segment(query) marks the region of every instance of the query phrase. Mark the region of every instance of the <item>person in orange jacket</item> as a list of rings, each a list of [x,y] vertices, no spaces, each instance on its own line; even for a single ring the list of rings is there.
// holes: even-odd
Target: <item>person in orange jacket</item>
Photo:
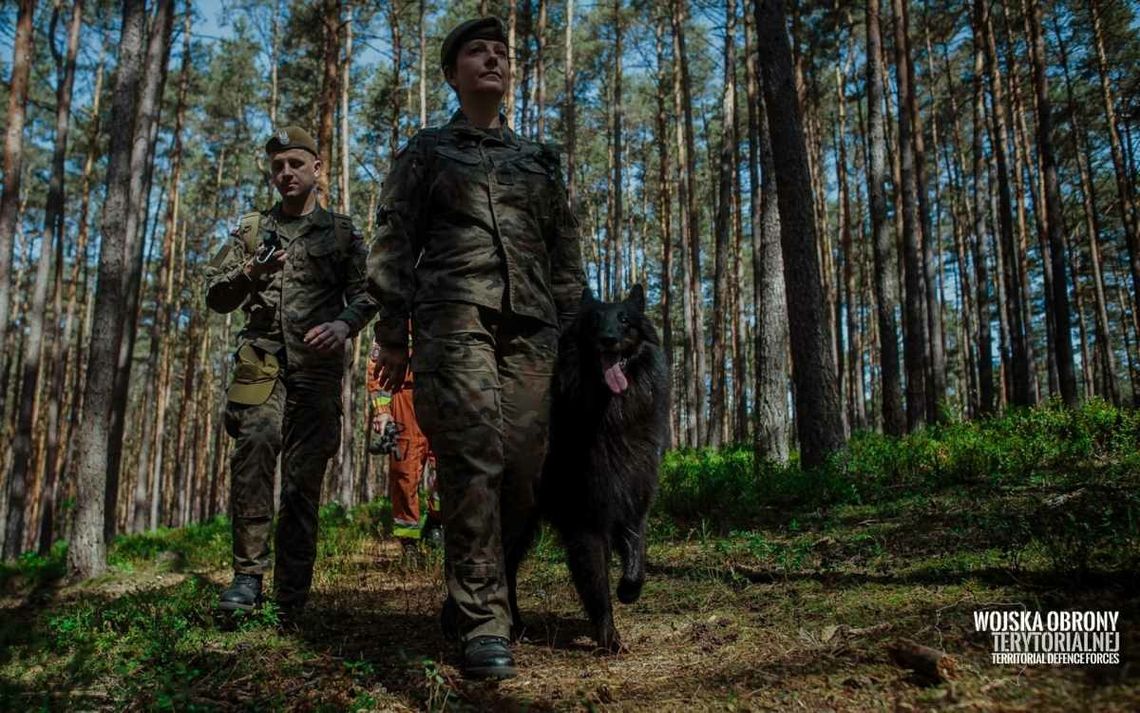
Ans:
[[[427,440],[417,421],[413,404],[414,377],[409,369],[401,388],[393,394],[383,390],[380,386],[377,367],[378,345],[373,344],[367,375],[367,389],[373,405],[372,429],[377,434],[383,434],[388,422],[395,422],[401,429],[397,437],[397,452],[389,455],[388,489],[394,523],[393,532],[407,550],[413,548],[420,539],[437,531],[439,520],[439,500],[434,477],[434,458]],[[425,468],[428,468],[428,478],[422,478]]]

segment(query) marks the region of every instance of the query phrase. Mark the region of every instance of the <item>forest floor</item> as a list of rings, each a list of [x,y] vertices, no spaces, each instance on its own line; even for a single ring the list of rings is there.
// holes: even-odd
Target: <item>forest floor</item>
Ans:
[[[438,553],[416,562],[401,557],[399,545],[384,536],[380,506],[323,512],[321,551],[310,609],[297,630],[281,631],[270,606],[232,628],[218,625],[210,610],[225,582],[228,534],[225,522],[120,539],[112,554],[112,574],[80,586],[61,586],[40,571],[8,576],[0,604],[0,709],[345,710],[1026,710],[1140,710],[1140,605],[1130,573],[1063,574],[1051,571],[1043,553],[995,546],[994,533],[1044,490],[1023,487],[999,491],[962,488],[862,505],[776,515],[749,531],[717,532],[712,523],[686,530],[659,518],[653,527],[649,579],[640,601],[615,613],[629,653],[608,657],[595,653],[557,545],[545,535],[520,576],[521,606],[528,619],[527,639],[514,648],[521,675],[503,683],[468,683],[457,674],[455,650],[441,636],[436,618],[443,587]],[[991,637],[974,631],[973,610],[995,608],[1120,610],[1122,664],[1110,666],[1001,666],[990,663]],[[886,647],[901,636],[944,651],[957,659],[957,678],[932,686],[892,662]]]

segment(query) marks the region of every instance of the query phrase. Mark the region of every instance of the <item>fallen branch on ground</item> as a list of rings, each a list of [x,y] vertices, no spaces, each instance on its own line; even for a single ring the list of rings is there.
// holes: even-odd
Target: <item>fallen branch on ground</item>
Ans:
[[[956,676],[957,663],[954,658],[941,651],[917,643],[909,639],[904,638],[896,641],[888,647],[888,651],[893,661],[898,665],[913,671],[923,677],[937,683],[949,681]]]

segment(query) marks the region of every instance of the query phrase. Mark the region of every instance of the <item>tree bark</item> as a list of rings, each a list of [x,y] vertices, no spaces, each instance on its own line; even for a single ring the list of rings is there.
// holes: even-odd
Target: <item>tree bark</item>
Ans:
[[[129,205],[126,221],[126,271],[123,277],[124,304],[121,309],[127,316],[119,342],[112,401],[112,418],[108,450],[108,485],[106,491],[106,537],[108,541],[115,534],[118,497],[126,412],[128,406],[132,359],[138,325],[139,299],[144,260],[146,215],[152,172],[154,151],[168,62],[173,21],[173,0],[159,0],[151,23],[140,90],[137,103],[130,163]]]
[[[536,44],[535,67],[535,91],[536,95],[535,108],[536,122],[535,139],[540,142],[545,141],[545,118],[546,98],[545,75],[545,57],[547,22],[547,4],[545,0],[538,0],[538,18],[535,33]],[[620,34],[620,24],[617,28]]]
[[[327,207],[331,204],[330,175],[333,164],[332,146],[336,109],[338,98],[338,67],[340,56],[339,41],[341,31],[340,6],[339,0],[322,0],[321,14],[322,22],[322,45],[321,58],[323,70],[318,102],[318,133],[317,140],[320,160],[323,168],[317,178],[321,207]],[[396,16],[398,3],[392,0],[392,17]],[[398,71],[398,55],[394,61]]]
[[[1120,405],[1121,399],[1118,375],[1115,364],[1115,352],[1107,310],[1107,301],[1100,248],[1101,218],[1097,208],[1095,186],[1092,179],[1091,154],[1087,130],[1080,120],[1074,95],[1067,48],[1054,16],[1054,28],[1066,89],[1066,105],[1074,146],[1074,154],[1077,165],[1086,232],[1089,243],[1089,262],[1092,272],[1094,291],[1094,308],[1096,336],[1095,354],[1099,363],[1101,389],[1097,392],[1114,404]],[[1074,283],[1078,277],[1074,271]]]
[[[50,552],[59,479],[58,458],[61,426],[60,417],[64,397],[66,376],[66,358],[70,336],[65,330],[63,315],[63,285],[65,233],[63,219],[65,199],[65,171],[67,136],[69,132],[70,112],[80,31],[82,24],[83,0],[75,0],[72,6],[66,54],[63,63],[63,77],[57,90],[56,142],[53,158],[53,175],[47,203],[46,227],[52,231],[56,248],[55,273],[53,292],[53,313],[55,317],[51,394],[48,408],[46,442],[43,460],[44,486],[40,509],[39,538],[39,551],[42,556]],[[59,71],[59,58],[53,42],[52,47]],[[97,81],[95,91],[97,96],[102,84]],[[99,98],[95,96],[94,101],[97,107]],[[75,260],[79,261],[81,256],[77,253]],[[101,56],[99,73],[101,79]]]
[[[727,390],[726,320],[736,319],[729,308],[728,267],[729,254],[731,250],[733,175],[736,170],[735,159],[736,148],[735,125],[735,48],[736,0],[726,0],[725,7],[726,25],[723,51],[724,81],[722,108],[722,137],[719,155],[719,181],[718,198],[714,229],[715,243],[713,306],[711,337],[711,385],[710,414],[705,440],[709,446],[718,447],[726,440]]]
[[[1014,234],[1012,198],[1010,184],[1011,179],[1006,150],[1006,142],[1009,135],[1006,118],[1002,86],[997,64],[996,46],[988,0],[975,0],[978,27],[984,32],[990,92],[994,117],[994,130],[991,145],[997,166],[998,179],[999,222],[1001,236],[1005,300],[1011,353],[1010,360],[1012,383],[1011,404],[1019,406],[1030,406],[1033,402],[1031,363],[1028,341],[1029,336],[1025,318],[1026,312],[1023,302],[1023,276],[1020,266],[1020,248]]]
[[[915,106],[908,53],[908,28],[903,0],[893,0],[893,11],[899,116],[898,121],[898,148],[901,176],[900,190],[902,201],[902,240],[905,269],[905,308],[906,330],[904,340],[904,359],[907,373],[906,388],[906,408],[908,429],[913,430],[919,427],[927,418],[927,394],[926,383],[930,336],[926,319],[922,236],[918,210],[918,188],[915,175],[914,119],[912,112]]]
[[[751,0],[745,15],[745,40],[749,130],[750,230],[753,249],[754,295],[757,327],[755,333],[755,392],[754,463],[759,464],[765,459],[780,463],[787,463],[789,446],[788,440],[789,416],[787,404],[789,333],[783,257],[780,241],[780,220],[777,203],[775,173],[767,114],[761,89],[759,62],[756,50],[756,20],[758,16],[757,0]]]
[[[13,48],[12,71],[8,90],[7,125],[4,143],[3,169],[4,183],[0,199],[0,348],[7,349],[11,321],[9,304],[11,297],[11,273],[15,234],[18,220],[23,156],[23,132],[25,122],[29,72],[34,59],[33,19],[36,0],[19,0]],[[0,393],[0,414],[6,414],[6,387]],[[0,373],[7,374],[8,358],[6,354],[0,361]],[[23,507],[22,494],[19,505]],[[10,550],[6,544],[5,553]],[[13,526],[9,519],[9,529]]]
[[[1048,93],[1040,0],[1030,0],[1027,10],[1031,35],[1030,45],[1037,105],[1037,135],[1038,153],[1045,184],[1045,215],[1052,268],[1052,306],[1055,331],[1054,349],[1062,399],[1067,406],[1075,406],[1078,401],[1071,337],[1071,326],[1068,297],[1068,283],[1065,264],[1065,220],[1063,214],[1059,180],[1052,142],[1052,109]]]
[[[828,329],[811,206],[813,202],[806,150],[792,72],[792,61],[782,3],[777,0],[761,0],[757,13],[758,45],[766,107],[771,110],[769,125],[777,181],[783,255],[786,267],[785,278],[790,320],[797,328],[790,333],[796,403],[797,425],[803,466],[809,468],[822,465],[830,454],[843,446],[842,424],[833,362],[830,351],[833,339]]]
[[[1113,164],[1117,188],[1120,217],[1126,239],[1135,302],[1140,305],[1140,216],[1137,212],[1136,201],[1121,143],[1119,125],[1109,73],[1101,20],[1100,0],[1087,0],[1092,23],[1094,44]],[[1135,337],[1140,340],[1140,333]]]
[[[45,314],[50,268],[49,251],[54,244],[57,252],[56,269],[61,272],[64,234],[63,212],[65,168],[72,90],[83,3],[79,0],[73,5],[69,27],[66,57],[61,56],[53,41],[60,8],[57,4],[53,11],[49,41],[55,62],[58,81],[56,90],[55,139],[52,161],[52,171],[45,207],[44,223],[30,306],[27,316],[27,336],[24,343],[23,372],[17,425],[11,453],[12,465],[10,478],[8,527],[20,527],[18,547],[22,550],[22,542],[36,529],[24,528],[24,496],[31,487],[36,471],[31,465],[30,454],[40,399],[41,358],[44,346]],[[39,503],[42,507],[54,508],[54,503],[48,495],[48,501]],[[48,468],[44,476],[48,479],[54,478],[54,468]],[[54,430],[49,418],[48,439],[52,437]],[[40,492],[47,494],[53,489],[50,484]],[[11,530],[5,542],[11,542]],[[54,456],[53,443],[49,449]],[[18,506],[19,514],[12,509]]]
[[[68,553],[68,568],[73,577],[86,578],[99,574],[106,569],[105,511],[108,486],[109,441],[116,356],[122,332],[123,277],[126,270],[127,225],[130,200],[131,145],[135,137],[136,114],[135,109],[144,43],[145,7],[143,0],[124,0],[122,31],[112,113],[111,145],[107,173],[107,197],[104,201],[97,288],[93,305],[94,312],[81,420],[84,425],[76,439],[78,456],[75,526]]]
[[[360,347],[358,338],[352,338],[345,346],[345,365],[341,388],[342,411],[341,434],[339,450],[338,499],[346,508],[353,505],[354,482],[356,477],[355,440],[358,425],[355,401],[357,391],[355,379]],[[344,25],[345,29],[344,56],[339,87],[340,116],[339,139],[341,155],[340,186],[338,192],[340,213],[351,215],[350,147],[351,139],[349,116],[351,88],[351,70],[353,58],[353,7],[351,1],[345,1],[344,6]]]
[[[899,362],[897,314],[899,302],[897,277],[898,271],[895,247],[887,225],[887,173],[883,81],[880,4],[878,0],[868,0],[866,16],[867,53],[868,120],[870,151],[870,196],[872,231],[872,243],[875,267],[875,291],[880,348],[883,430],[890,435],[902,435],[905,431],[905,414],[903,410],[901,371]]]
[[[418,86],[419,90],[419,124],[421,128],[427,127],[427,41],[426,37],[427,15],[427,0],[419,0],[419,20],[418,24],[419,38],[418,74],[419,78]]]
[[[663,13],[655,19],[655,47],[657,63],[656,92],[656,109],[654,141],[657,149],[658,162],[657,191],[657,214],[662,242],[662,251],[660,279],[662,299],[661,303],[662,347],[665,355],[670,386],[675,384],[672,324],[671,313],[673,304],[672,297],[673,260],[672,189],[670,181],[670,158],[668,148],[667,109],[667,97],[670,79],[666,69],[665,42],[665,17]],[[670,418],[670,447],[677,446],[677,431],[674,425],[675,418]],[[572,4],[572,0],[568,0],[568,9]],[[571,134],[568,126],[567,135]]]
[[[705,431],[705,392],[706,356],[704,340],[703,299],[701,293],[700,216],[694,183],[696,176],[696,157],[692,113],[691,85],[685,41],[685,4],[680,0],[673,0],[671,14],[674,50],[674,100],[677,123],[679,198],[683,209],[682,240],[684,259],[684,311],[688,359],[686,384],[688,392],[689,424],[687,444],[697,446]]]
[[[575,79],[573,54],[574,0],[567,0],[566,9],[566,23],[564,39],[564,75],[565,79],[563,115],[566,161],[566,181],[568,201],[572,208],[576,206],[576,182],[575,178],[576,164],[576,122]]]
[[[612,270],[610,274],[610,299],[617,299],[623,289],[623,259],[625,251],[623,243],[623,140],[622,71],[623,35],[620,0],[616,0],[611,7],[611,18],[614,34],[614,45],[610,64],[612,71],[608,79],[610,87],[610,99],[608,108],[610,173],[609,210],[607,214],[607,234],[608,252],[611,257]]]
[[[403,93],[400,86],[403,48],[402,34],[399,22],[399,4],[394,0],[389,3],[389,13],[388,20],[390,31],[390,39],[393,58],[392,62],[393,74],[390,96],[389,155],[394,157],[400,145],[400,132],[399,125],[402,112],[402,97]]]

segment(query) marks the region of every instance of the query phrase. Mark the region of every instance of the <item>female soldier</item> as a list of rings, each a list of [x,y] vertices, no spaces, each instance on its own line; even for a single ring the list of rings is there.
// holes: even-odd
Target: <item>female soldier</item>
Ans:
[[[446,80],[458,96],[460,108],[445,126],[421,130],[397,156],[382,193],[368,265],[369,291],[379,302],[377,375],[385,389],[398,390],[408,365],[408,319],[414,326],[415,410],[437,457],[443,521],[448,595],[443,619],[452,623],[462,642],[464,674],[473,678],[507,678],[516,673],[507,641],[519,613],[513,600],[514,578],[536,516],[536,485],[546,452],[551,382],[560,331],[575,315],[584,283],[576,226],[567,207],[557,150],[516,136],[499,110],[511,72],[503,24],[496,17],[466,21],[448,34],[441,48],[441,64]]]

